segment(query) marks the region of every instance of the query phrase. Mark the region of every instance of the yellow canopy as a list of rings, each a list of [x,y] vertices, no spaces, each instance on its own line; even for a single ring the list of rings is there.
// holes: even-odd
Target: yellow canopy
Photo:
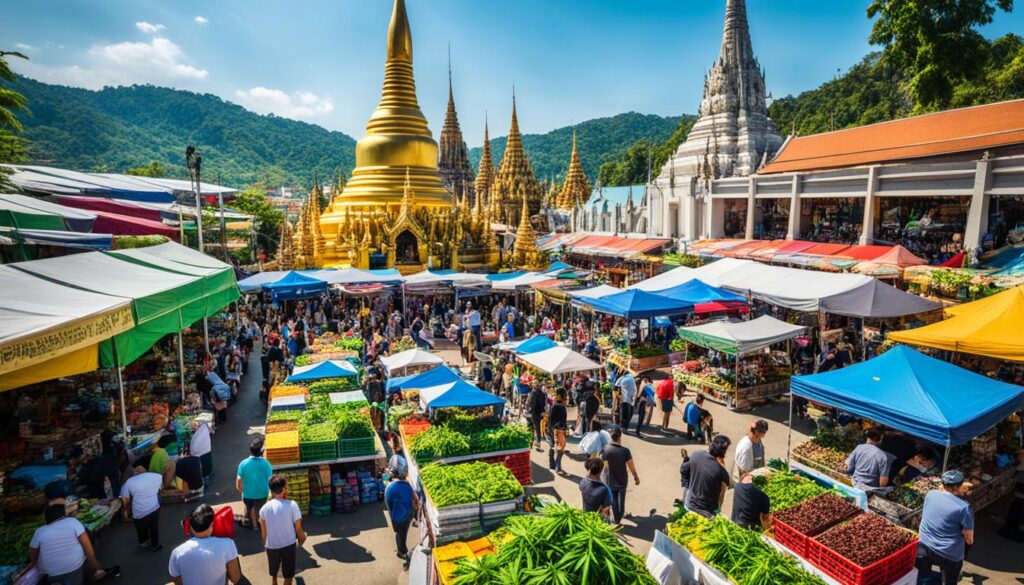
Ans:
[[[1015,361],[1024,361],[1024,287],[1017,287],[987,298],[946,310],[954,317],[919,329],[889,333],[889,338],[897,342],[940,349],[974,354]]]
[[[57,378],[75,375],[99,369],[99,355],[98,344],[93,344],[49,360],[32,367],[18,369],[8,373],[0,375],[0,392],[9,390]]]

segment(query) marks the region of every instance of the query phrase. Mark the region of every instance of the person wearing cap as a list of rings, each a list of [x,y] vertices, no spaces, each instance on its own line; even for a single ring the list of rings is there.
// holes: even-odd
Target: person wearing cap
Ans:
[[[175,585],[222,585],[228,582],[236,585],[242,578],[237,549],[232,539],[212,536],[215,513],[209,504],[199,504],[189,516],[189,527],[192,537],[174,549],[171,554],[168,565],[168,571]]]
[[[763,440],[768,430],[768,424],[764,419],[759,419],[750,423],[748,433],[741,438],[736,447],[733,479],[738,480],[752,471],[764,467],[766,462]]]
[[[953,585],[958,583],[967,547],[974,543],[974,514],[969,504],[959,497],[964,493],[964,475],[958,470],[949,470],[942,475],[942,489],[930,491],[925,497],[919,530],[919,541],[915,566],[924,575],[930,573],[933,566],[938,566],[941,576],[941,585]]]
[[[250,444],[250,456],[241,462],[237,468],[236,481],[236,488],[241,494],[246,510],[246,518],[249,522],[248,526],[253,529],[258,528],[258,517],[259,511],[266,501],[269,495],[269,480],[273,473],[272,465],[262,456],[263,438],[254,438]]]
[[[890,482],[889,473],[892,457],[879,447],[884,435],[882,429],[876,427],[865,431],[865,443],[857,446],[847,458],[847,468],[846,473],[852,477],[855,487],[869,491],[876,491],[881,488],[887,488]]]

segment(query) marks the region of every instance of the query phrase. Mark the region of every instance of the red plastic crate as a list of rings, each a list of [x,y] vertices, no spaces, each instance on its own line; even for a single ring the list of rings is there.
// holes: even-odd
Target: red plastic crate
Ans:
[[[806,560],[843,585],[889,585],[908,573],[914,565],[918,543],[917,538],[892,554],[866,567],[859,566],[810,537],[806,542]]]
[[[790,526],[772,514],[771,516],[773,536],[777,541],[785,546],[792,552],[801,557],[806,557],[807,543],[810,538]]]

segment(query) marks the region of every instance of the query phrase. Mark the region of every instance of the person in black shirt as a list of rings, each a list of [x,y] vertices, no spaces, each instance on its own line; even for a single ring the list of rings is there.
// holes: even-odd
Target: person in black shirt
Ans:
[[[367,370],[367,378],[365,382],[365,395],[371,404],[383,404],[385,400],[385,395],[384,386],[378,376],[378,370],[372,367]],[[379,408],[371,408],[370,414],[375,429],[379,432],[383,431],[383,411]]]
[[[608,486],[612,493],[612,508],[613,518],[616,524],[620,524],[625,512],[626,490],[628,486],[628,473],[632,473],[635,485],[639,485],[639,479],[630,450],[621,444],[622,429],[616,425],[610,431],[612,442],[604,447],[602,457],[607,465],[606,477]]]
[[[580,481],[579,488],[581,492],[583,504],[583,510],[587,512],[595,512],[607,518],[612,504],[612,496],[611,491],[607,485],[601,481],[600,477],[604,467],[604,462],[600,457],[592,456],[586,460],[585,465],[588,475]]]
[[[567,410],[565,404],[565,395],[563,391],[558,391],[548,413],[548,427],[551,438],[551,448],[549,452],[549,469],[553,469],[557,473],[562,474],[561,461],[566,448],[567,432]]]
[[[684,504],[687,510],[710,519],[719,512],[726,491],[730,484],[730,477],[724,466],[724,457],[731,443],[730,439],[723,435],[718,435],[713,438],[707,451],[698,451],[692,455],[689,461],[684,464],[681,472],[682,480],[688,485]]]
[[[534,431],[535,442],[538,452],[542,452],[541,445],[542,434],[541,433],[541,421],[544,413],[547,408],[547,398],[546,394],[540,385],[536,384],[534,388],[531,390],[527,400],[527,405],[531,420],[531,424]]]
[[[181,456],[177,460],[175,466],[175,477],[181,481],[180,489],[187,497],[191,492],[203,489],[204,485],[201,461],[199,457],[191,455],[189,449],[189,445],[185,444],[182,450]]]
[[[754,530],[767,530],[770,526],[770,498],[752,482],[752,474],[746,473],[735,486],[731,521],[744,528]]]

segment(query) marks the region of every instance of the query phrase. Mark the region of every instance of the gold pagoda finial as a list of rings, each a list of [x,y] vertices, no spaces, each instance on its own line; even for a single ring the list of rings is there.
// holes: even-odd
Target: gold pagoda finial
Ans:
[[[536,237],[530,222],[529,208],[525,191],[522,195],[520,221],[516,233],[516,237],[513,252],[513,259],[516,265],[529,268],[538,263],[536,261],[537,251],[535,243]]]
[[[485,199],[485,206],[490,204],[489,197],[495,174],[495,169],[492,158],[489,137],[487,116],[485,111],[485,125],[482,152],[474,187],[477,200]]]
[[[555,203],[557,208],[570,210],[578,206],[584,205],[590,196],[590,187],[579,159],[575,128],[572,137],[572,149],[570,161],[565,181]]]
[[[411,65],[413,58],[413,52],[411,30],[406,12],[404,0],[395,0],[387,37],[387,61],[397,60],[408,61]]]

